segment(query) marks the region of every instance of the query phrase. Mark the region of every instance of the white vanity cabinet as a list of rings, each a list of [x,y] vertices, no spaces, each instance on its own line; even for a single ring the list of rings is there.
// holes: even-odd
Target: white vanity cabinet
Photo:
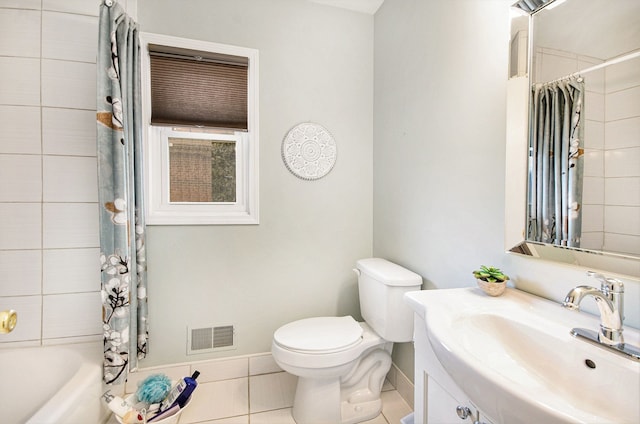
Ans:
[[[414,423],[422,424],[493,424],[491,420],[475,407],[444,369],[433,352],[427,336],[427,330],[424,318],[414,315],[415,382]]]

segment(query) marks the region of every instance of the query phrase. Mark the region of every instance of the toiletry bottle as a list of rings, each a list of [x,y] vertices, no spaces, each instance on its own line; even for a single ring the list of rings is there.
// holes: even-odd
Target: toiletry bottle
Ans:
[[[102,394],[102,398],[112,412],[122,418],[129,412],[132,410],[132,406],[126,401],[120,397],[112,394],[110,390]]]
[[[176,404],[181,408],[184,407],[197,385],[197,381],[196,380],[199,375],[199,371],[195,371],[191,377],[185,377],[175,386],[172,389],[165,400],[164,399],[160,406],[160,413]]]

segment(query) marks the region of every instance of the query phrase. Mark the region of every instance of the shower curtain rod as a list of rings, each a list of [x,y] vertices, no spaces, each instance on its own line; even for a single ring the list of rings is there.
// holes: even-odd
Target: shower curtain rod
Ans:
[[[636,51],[605,61],[601,63],[584,69],[567,75],[563,77],[550,81],[542,83],[536,83],[532,85],[542,85],[554,83],[568,79],[574,77],[579,77],[587,73],[604,68],[609,66],[627,61],[635,58],[640,56],[640,50],[636,50]]]
[[[624,62],[635,58],[640,56],[640,50],[612,59],[605,61],[604,62],[585,69],[572,74],[570,76],[575,76],[579,74],[583,74],[591,72],[608,66]]]

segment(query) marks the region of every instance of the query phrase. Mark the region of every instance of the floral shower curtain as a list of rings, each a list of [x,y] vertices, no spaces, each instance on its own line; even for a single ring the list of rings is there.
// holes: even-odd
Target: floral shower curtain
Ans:
[[[148,335],[147,324],[145,237],[144,210],[142,200],[142,156],[140,78],[140,51],[137,25],[114,0],[104,0],[100,7],[97,73],[97,142],[100,219],[100,247],[102,308],[104,344],[104,382],[108,384],[120,384],[125,382],[129,371],[137,368],[137,360],[146,357]]]
[[[530,165],[531,182],[529,200],[529,240],[571,247],[580,247],[582,213],[583,151],[583,133],[584,83],[582,77],[572,77],[554,82],[534,85],[532,89],[532,113]]]

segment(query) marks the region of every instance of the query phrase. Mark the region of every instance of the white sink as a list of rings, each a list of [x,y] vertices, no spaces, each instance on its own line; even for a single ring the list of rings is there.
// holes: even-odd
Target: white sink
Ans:
[[[477,288],[462,289],[432,290],[406,293],[405,297],[416,313],[425,319],[429,340],[438,359],[457,384],[480,410],[499,423],[640,423],[640,363],[570,336],[570,330],[575,327],[598,330],[600,318],[585,313],[566,310],[556,303],[510,288],[501,297],[489,297]],[[640,346],[640,332],[626,327],[624,333],[626,343]]]

